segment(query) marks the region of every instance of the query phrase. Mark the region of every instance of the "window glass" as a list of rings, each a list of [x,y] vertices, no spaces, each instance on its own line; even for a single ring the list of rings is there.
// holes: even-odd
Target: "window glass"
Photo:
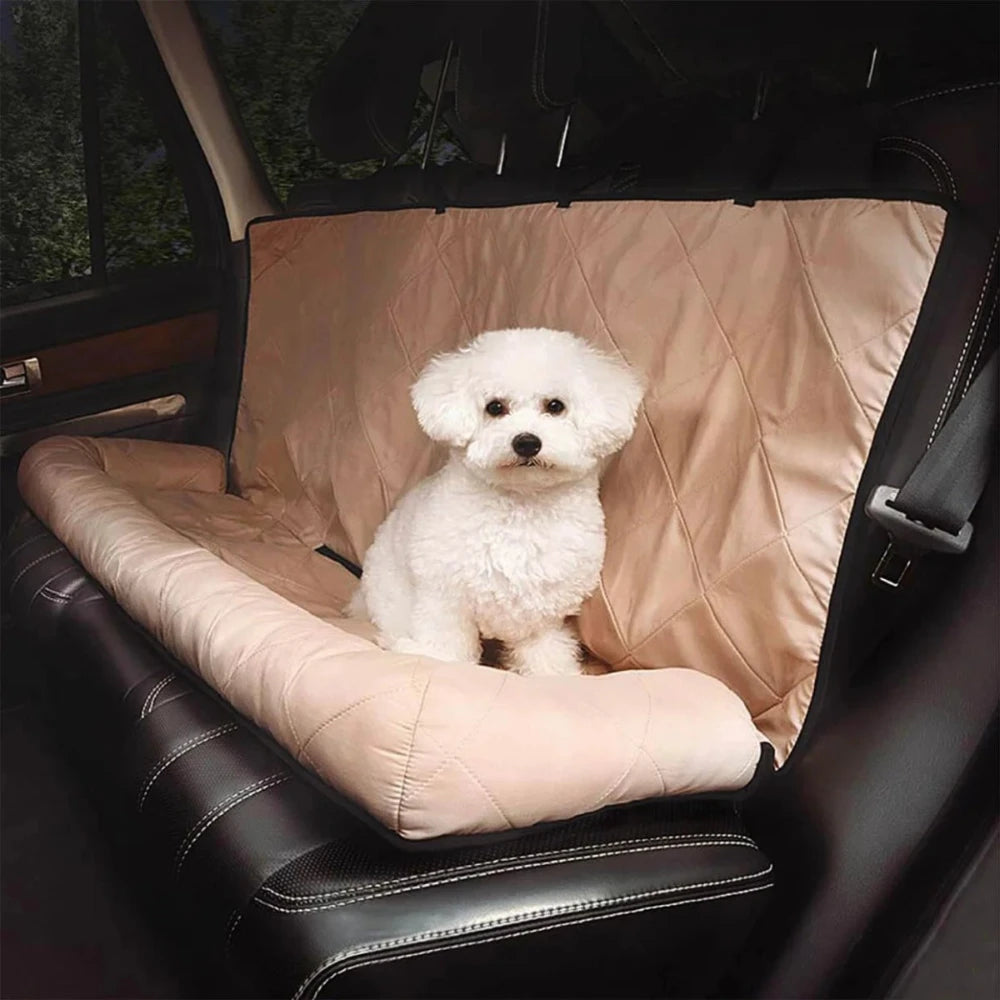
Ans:
[[[106,268],[110,272],[149,267],[194,259],[194,240],[181,184],[143,99],[133,83],[118,43],[99,17],[97,35],[98,98],[100,111],[100,157]]]
[[[17,0],[0,4],[0,279],[3,289],[81,277],[90,273],[90,262],[81,113],[77,6],[67,0]]]
[[[322,69],[352,31],[367,4],[359,0],[256,0],[247,3],[228,0],[196,0],[195,9],[199,13],[205,34],[266,173],[278,197],[285,202],[291,189],[300,182],[333,176],[349,179],[364,177],[383,166],[381,159],[332,164],[318,151],[308,132],[307,115],[309,101]],[[412,142],[397,163],[419,163],[431,110],[431,100],[421,93],[417,99],[410,131]],[[443,120],[439,120],[430,162],[438,163],[467,158]]]
[[[200,15],[205,34],[266,173],[278,197],[284,202],[290,189],[300,181],[329,175],[330,167],[314,145],[307,129],[308,103],[319,74],[331,54],[337,50],[350,33],[367,4],[363,2],[337,2],[333,0],[258,0],[249,4],[227,0],[200,0],[194,5]],[[375,162],[357,167],[362,174],[378,166]]]
[[[195,252],[192,231],[181,187],[147,107],[127,68],[118,42],[102,16],[103,4],[85,0],[86,10],[73,0],[4,0],[0,5],[0,280],[5,303],[70,291],[80,282],[100,285],[112,274],[191,260]],[[88,188],[86,165],[88,149],[99,164]],[[84,113],[87,93],[96,99],[97,114],[89,119]],[[95,55],[81,67],[81,44]]]

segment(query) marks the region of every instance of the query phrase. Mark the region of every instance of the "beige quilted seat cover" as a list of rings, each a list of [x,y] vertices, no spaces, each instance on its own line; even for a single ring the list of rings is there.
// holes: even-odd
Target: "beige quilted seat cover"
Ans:
[[[730,203],[624,202],[486,209],[415,210],[264,222],[250,228],[252,280],[246,359],[230,484],[241,496],[223,494],[223,458],[204,449],[136,442],[51,439],[35,447],[22,463],[20,485],[29,504],[136,620],[305,763],[405,837],[517,827],[653,795],[739,788],[754,771],[762,732],[787,756],[808,710],[831,590],[858,482],[884,403],[912,332],[943,231],[943,210],[914,203],[843,199],[734,206]],[[426,359],[488,327],[549,326],[574,330],[646,371],[651,386],[636,435],[607,471],[602,489],[610,543],[601,586],[580,617],[585,642],[614,671],[598,677],[527,679],[476,665],[450,665],[379,651],[365,626],[338,618],[354,581],[346,570],[310,551],[322,543],[360,562],[374,531],[399,494],[441,460],[417,428],[406,390]]]

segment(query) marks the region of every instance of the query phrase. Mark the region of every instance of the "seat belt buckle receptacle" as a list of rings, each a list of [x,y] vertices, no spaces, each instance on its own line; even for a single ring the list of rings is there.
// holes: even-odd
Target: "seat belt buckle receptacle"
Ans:
[[[929,552],[958,555],[967,551],[974,528],[967,520],[957,534],[913,520],[892,504],[899,492],[898,488],[882,485],[874,488],[865,505],[865,514],[888,532],[890,540],[872,574],[874,584],[890,589],[897,589],[902,583],[913,561],[921,555]]]

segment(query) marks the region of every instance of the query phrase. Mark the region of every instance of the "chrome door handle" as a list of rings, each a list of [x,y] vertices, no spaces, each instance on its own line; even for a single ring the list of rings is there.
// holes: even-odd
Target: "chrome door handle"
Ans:
[[[0,394],[7,396],[30,392],[42,382],[40,366],[38,359],[33,357],[21,360],[2,363],[2,381],[0,381]]]

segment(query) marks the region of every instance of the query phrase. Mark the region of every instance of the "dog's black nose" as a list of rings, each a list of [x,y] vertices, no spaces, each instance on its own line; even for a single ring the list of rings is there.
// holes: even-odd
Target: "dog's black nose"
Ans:
[[[525,458],[529,458],[536,455],[541,451],[542,445],[540,438],[533,434],[529,433],[522,433],[515,436],[512,441],[512,447],[514,452],[519,456]]]

